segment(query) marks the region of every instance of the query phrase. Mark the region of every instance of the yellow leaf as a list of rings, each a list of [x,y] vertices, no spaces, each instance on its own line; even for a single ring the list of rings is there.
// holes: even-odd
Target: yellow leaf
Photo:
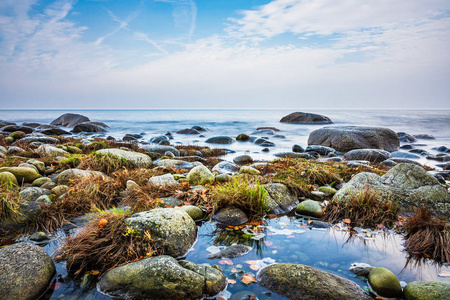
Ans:
[[[260,269],[255,265],[250,265],[250,267],[251,269],[256,271]]]
[[[348,219],[343,219],[342,221],[347,224],[350,224],[351,222],[351,220],[347,218]]]

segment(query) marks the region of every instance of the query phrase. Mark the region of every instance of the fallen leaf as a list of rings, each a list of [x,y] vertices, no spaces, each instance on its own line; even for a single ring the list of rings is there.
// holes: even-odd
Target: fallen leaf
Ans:
[[[250,265],[250,269],[255,270],[256,271],[260,269],[255,265]]]
[[[92,271],[88,271],[85,273],[92,275],[98,275],[99,273],[99,271],[95,270],[90,270]]]
[[[107,226],[108,220],[104,218],[103,218],[101,219],[100,219],[98,223],[99,227],[104,227],[106,224]]]
[[[246,273],[244,273],[241,279],[242,283],[246,284],[247,285],[251,284],[252,283],[257,282],[255,278],[254,279],[253,275]]]
[[[273,242],[269,241],[264,241],[264,243],[265,245],[270,247],[271,246],[273,245]]]
[[[238,270],[235,268],[234,267],[231,271],[232,273],[236,273]]]
[[[345,219],[342,220],[342,221],[347,224],[350,224],[351,222],[351,220],[347,218]]]
[[[257,263],[257,261],[255,260],[248,260],[243,262],[247,263],[245,264],[253,265]]]
[[[55,290],[59,289],[62,285],[62,284],[58,282],[53,282],[55,283],[50,284],[49,287],[50,290]]]
[[[302,224],[301,226],[300,224],[300,227],[305,228],[307,228],[307,225],[306,224]]]
[[[237,283],[236,282],[236,280],[228,279],[227,278],[228,283],[233,284]]]
[[[233,265],[233,262],[229,259],[223,259],[217,262],[220,264],[223,265]]]
[[[437,275],[440,277],[450,277],[450,272],[448,271],[442,271]]]
[[[376,226],[380,229],[383,229],[385,226],[383,224],[379,224]]]

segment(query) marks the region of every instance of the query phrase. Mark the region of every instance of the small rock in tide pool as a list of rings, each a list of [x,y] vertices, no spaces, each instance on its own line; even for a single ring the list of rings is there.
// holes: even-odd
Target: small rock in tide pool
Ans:
[[[252,250],[252,247],[247,246],[243,245],[232,245],[223,249],[218,252],[209,254],[208,257],[210,259],[229,258],[233,258],[242,256],[246,254]]]
[[[47,233],[41,232],[35,232],[28,238],[33,241],[39,242],[47,240],[49,240],[49,237],[45,234]]]
[[[402,289],[399,281],[395,274],[389,270],[381,267],[378,267],[371,270],[368,276],[368,280],[371,287],[377,294],[383,297],[396,298],[402,298]]]
[[[357,275],[362,276],[367,278],[371,270],[375,268],[369,265],[370,264],[362,263],[352,263],[350,268],[348,269],[352,272]]]

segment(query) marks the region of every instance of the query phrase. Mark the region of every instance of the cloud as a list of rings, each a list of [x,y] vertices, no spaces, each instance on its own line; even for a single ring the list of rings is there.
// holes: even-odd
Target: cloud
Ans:
[[[196,26],[197,10],[197,6],[193,0],[153,0],[156,2],[160,2],[169,3],[173,6],[173,10],[172,14],[174,19],[175,27],[184,30],[184,28],[188,28],[187,35],[187,39],[190,43],[192,41],[192,37],[195,31]]]

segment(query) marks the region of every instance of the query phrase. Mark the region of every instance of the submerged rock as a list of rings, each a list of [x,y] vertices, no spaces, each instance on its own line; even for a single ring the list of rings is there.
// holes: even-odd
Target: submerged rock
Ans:
[[[285,263],[281,263],[268,266],[260,271],[258,275],[258,282],[263,286],[286,297],[296,300],[316,300],[341,299],[368,300],[372,298],[367,295],[363,289],[353,282],[335,275],[307,266],[299,264]]]
[[[2,299],[14,300],[25,299],[36,299],[44,293],[56,272],[55,266],[50,256],[41,248],[30,243],[18,243],[13,245],[0,249],[0,294]]]
[[[309,134],[308,145],[320,145],[330,147],[335,149],[338,151],[346,152],[355,149],[382,149],[390,152],[397,151],[399,146],[399,139],[396,133],[388,128],[374,127],[350,126],[329,126],[315,130]]]
[[[152,162],[151,158],[147,155],[142,153],[112,148],[110,149],[102,149],[97,151],[97,153],[110,154],[117,156],[117,157],[125,159],[130,162],[134,165],[139,168],[147,168],[152,166]]]
[[[403,293],[404,297],[403,300],[446,300],[450,299],[450,282],[426,281],[416,281],[408,283],[404,289]]]
[[[238,167],[236,164],[226,161],[222,161],[214,166],[212,169],[212,171],[214,171],[218,172],[222,174],[231,173],[235,173]]]
[[[233,245],[226,247],[218,252],[209,254],[208,257],[210,259],[231,258],[234,258],[242,256],[246,254],[252,250],[252,247],[251,247],[244,245]]]
[[[310,113],[300,112],[294,112],[284,117],[279,121],[282,123],[303,124],[332,124],[333,122],[327,117],[322,115]]]
[[[180,151],[177,149],[171,146],[157,145],[142,145],[141,148],[150,152],[155,152],[161,154],[163,154],[168,151],[172,152],[175,156],[180,156]]]
[[[216,269],[205,265],[200,265],[186,261],[178,261],[169,256],[163,255],[164,256],[153,257],[145,259],[116,268],[107,272],[101,279],[98,284],[98,289],[107,295],[129,299],[200,299],[204,297],[212,297],[225,289],[227,283],[226,278],[223,273]]]
[[[347,151],[349,152],[345,153],[344,158],[348,160],[363,160],[368,161],[374,163],[378,163],[390,158],[391,158],[391,154],[388,152],[383,150],[373,149],[354,149],[356,150]]]
[[[185,212],[181,210],[177,210],[170,208],[157,208],[152,210],[133,214],[130,218],[125,219],[125,223],[130,226],[135,227],[142,235],[145,230],[149,231],[158,248],[163,248],[165,254],[175,257],[179,257],[185,255],[192,246],[197,237],[197,226],[191,217]]]

